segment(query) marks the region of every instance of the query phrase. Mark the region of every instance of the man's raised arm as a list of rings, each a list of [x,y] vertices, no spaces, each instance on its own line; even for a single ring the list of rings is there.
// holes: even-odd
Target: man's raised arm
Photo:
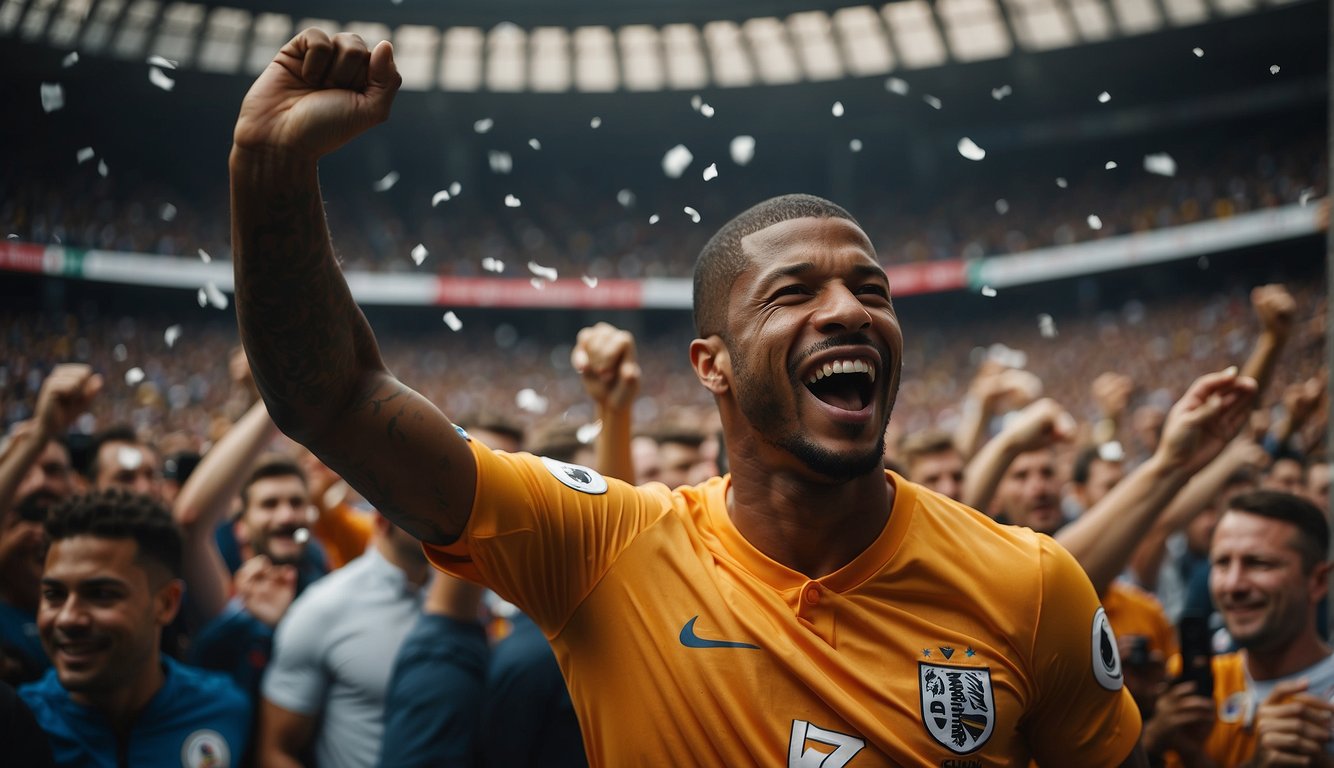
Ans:
[[[333,254],[318,186],[317,160],[387,118],[400,82],[389,43],[381,42],[372,53],[358,36],[307,29],[288,42],[250,88],[240,110],[230,159],[233,240],[237,310],[241,335],[260,392],[277,426],[317,454],[396,524],[427,543],[451,543],[464,528],[471,508],[476,470],[471,451],[439,409],[387,372],[370,326],[355,303]]]

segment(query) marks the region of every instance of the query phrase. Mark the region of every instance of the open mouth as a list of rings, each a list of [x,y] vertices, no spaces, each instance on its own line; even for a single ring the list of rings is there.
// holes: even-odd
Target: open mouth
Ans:
[[[804,383],[811,394],[826,404],[845,411],[861,411],[871,403],[874,395],[875,367],[868,359],[851,358],[827,362],[809,374]]]

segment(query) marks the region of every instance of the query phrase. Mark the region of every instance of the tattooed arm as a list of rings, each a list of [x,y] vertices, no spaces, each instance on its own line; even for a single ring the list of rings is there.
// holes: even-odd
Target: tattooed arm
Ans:
[[[463,529],[471,509],[476,469],[471,451],[439,409],[386,371],[372,329],[355,303],[333,254],[318,185],[317,160],[386,118],[400,82],[390,46],[382,41],[372,53],[358,36],[308,29],[290,40],[250,88],[238,117],[230,161],[236,301],[241,335],[259,390],[277,426],[310,449],[400,527],[428,543],[451,543]]]

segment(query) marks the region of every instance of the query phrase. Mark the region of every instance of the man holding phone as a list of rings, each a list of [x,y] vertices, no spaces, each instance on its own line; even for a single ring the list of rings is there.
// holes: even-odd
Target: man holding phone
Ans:
[[[1316,610],[1327,591],[1329,526],[1322,512],[1302,497],[1275,491],[1254,491],[1232,498],[1218,524],[1211,543],[1210,592],[1239,651],[1212,657],[1212,696],[1196,688],[1203,675],[1186,675],[1160,697],[1153,722],[1145,724],[1145,748],[1153,754],[1155,743],[1172,746],[1186,766],[1202,756],[1222,766],[1290,764],[1334,766],[1334,739],[1330,739],[1334,715],[1334,652],[1317,631]],[[1183,635],[1183,655],[1188,643]]]

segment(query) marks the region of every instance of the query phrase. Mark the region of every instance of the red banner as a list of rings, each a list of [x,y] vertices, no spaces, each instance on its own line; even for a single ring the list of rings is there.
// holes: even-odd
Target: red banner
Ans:
[[[940,292],[963,289],[967,286],[965,261],[955,259],[950,260],[908,264],[890,266],[886,268],[892,295],[899,296]]]
[[[437,279],[436,305],[458,307],[599,308],[632,309],[641,307],[643,292],[639,281],[622,279],[602,280],[591,286],[581,279],[560,279],[553,281],[539,280],[540,288],[530,280],[494,278],[442,278]]]
[[[35,273],[42,273],[45,247],[28,243],[22,243],[4,239],[0,244],[0,270]]]

